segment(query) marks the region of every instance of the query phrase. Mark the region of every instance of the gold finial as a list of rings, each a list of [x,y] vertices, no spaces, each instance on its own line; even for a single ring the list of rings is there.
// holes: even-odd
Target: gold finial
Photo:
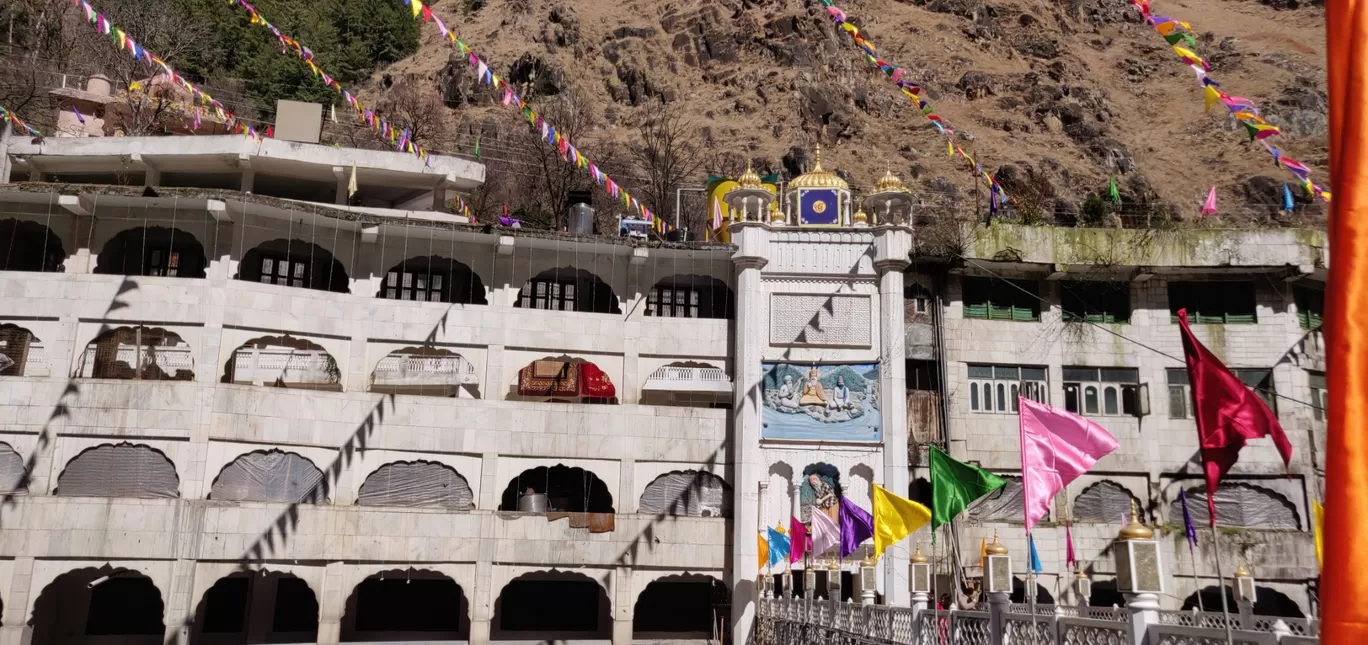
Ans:
[[[760,178],[753,168],[751,161],[748,160],[746,169],[742,175],[738,178],[737,183],[741,189],[752,189],[761,187],[762,183]]]
[[[869,219],[867,214],[866,214],[861,207],[854,214],[852,220],[853,224],[867,224]]]
[[[1125,540],[1145,540],[1152,539],[1154,535],[1153,530],[1144,525],[1139,519],[1138,514],[1138,509],[1135,500],[1131,499],[1131,506],[1132,511],[1130,522],[1118,532],[1118,538]]]
[[[874,557],[872,546],[866,546],[863,557],[860,563],[860,567],[874,567],[877,563]]]
[[[1009,551],[1006,546],[1001,544],[998,537],[997,529],[994,529],[994,541],[986,547],[986,553],[989,555],[1008,555]]]
[[[903,181],[891,172],[891,170],[887,170],[885,174],[876,182],[875,189],[875,193],[894,192],[910,192]]]
[[[1077,572],[1077,578],[1087,580],[1088,576],[1084,570],[1080,568]]]
[[[808,171],[814,173],[823,171],[821,163],[821,152],[822,150],[820,142],[816,142],[814,150],[814,162],[812,168]]]
[[[1252,573],[1247,569],[1245,562],[1241,560],[1233,574],[1234,577],[1241,578],[1247,578],[1252,577]]]
[[[929,562],[929,558],[922,554],[920,547],[920,542],[917,542],[915,552],[911,558],[911,562],[916,563],[925,563]]]
[[[821,154],[821,148],[820,143],[815,146],[814,153],[814,160],[811,168],[788,183],[788,189],[803,189],[810,188],[833,189],[849,191],[849,184],[834,173],[827,171],[822,167]]]
[[[834,557],[829,560],[828,567],[828,571],[839,571],[841,567],[839,562],[837,558]]]
[[[773,224],[782,224],[786,223],[786,215],[779,209],[777,201],[770,201],[770,222]]]

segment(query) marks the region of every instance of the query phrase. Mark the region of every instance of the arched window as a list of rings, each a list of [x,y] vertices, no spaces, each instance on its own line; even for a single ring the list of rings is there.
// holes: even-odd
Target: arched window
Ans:
[[[295,239],[277,239],[260,244],[243,255],[238,279],[247,281],[344,293],[349,293],[349,278],[343,265],[329,252],[319,245]]]
[[[455,511],[464,511],[473,508],[473,494],[466,480],[454,469],[444,464],[427,461],[387,463],[368,476],[360,488],[357,505],[366,506],[435,507]]]
[[[488,305],[482,280],[468,265],[452,259],[436,256],[409,258],[386,271],[378,297],[388,299]]]
[[[684,575],[667,577],[650,582],[638,597],[633,614],[634,639],[647,641],[656,640],[696,638],[702,640],[710,639],[713,634],[725,632],[726,618],[731,607],[721,605],[720,601],[730,599],[727,589],[719,580],[705,576]]]
[[[1266,529],[1279,529],[1300,530],[1301,522],[1295,506],[1283,496],[1267,488],[1246,483],[1224,482],[1215,495],[1217,521],[1221,526]],[[1209,515],[1205,487],[1201,487],[1188,494],[1188,509],[1195,525],[1209,525]],[[1174,499],[1169,506],[1169,522],[1180,524],[1184,522],[1180,500]]]
[[[611,637],[611,605],[603,586],[583,574],[560,572],[536,572],[522,575],[509,582],[501,591],[495,603],[491,640],[603,640]]]
[[[105,565],[99,568],[87,568],[71,571],[58,576],[44,588],[35,602],[31,621],[33,643],[75,643],[79,642],[160,643],[165,634],[163,619],[164,605],[161,593],[151,579],[137,571]]]
[[[264,642],[314,642],[317,638],[319,608],[316,596],[307,583],[291,574],[263,570],[259,572],[238,572],[220,579],[205,593],[196,611],[195,633],[190,642],[204,642],[212,638],[218,642],[243,642],[248,633],[248,618],[254,608],[260,609],[264,605],[270,613],[266,616],[270,631]],[[235,640],[229,637],[234,634],[240,635]]]
[[[202,244],[192,235],[180,229],[161,227],[139,227],[119,232],[109,240],[99,254],[94,274],[204,278],[207,260]]]
[[[511,480],[503,493],[499,510],[533,512],[541,511],[566,512],[613,513],[613,501],[605,483],[592,472],[581,468],[558,465],[551,467],[539,467],[524,471]]]
[[[468,604],[463,589],[451,578],[435,571],[411,568],[404,570],[390,570],[366,578],[355,587],[345,606],[346,610],[341,622],[342,642],[372,642],[402,640],[410,642],[431,642],[467,640],[469,627]]]
[[[308,459],[295,453],[270,450],[253,452],[240,456],[223,468],[212,484],[209,499],[233,501],[291,503],[326,503],[327,495],[323,473]]]
[[[970,520],[978,523],[1003,522],[1024,523],[1024,495],[1022,483],[1020,477],[1002,477],[1007,482],[1004,486],[984,497],[969,507],[966,511]]]
[[[1082,522],[1117,523],[1123,516],[1130,517],[1133,503],[1137,509],[1142,507],[1140,501],[1121,485],[1111,481],[1103,480],[1086,487],[1075,500],[1072,507],[1073,521]]]
[[[59,477],[55,494],[63,496],[153,498],[177,498],[179,479],[173,464],[163,453],[145,445],[126,443],[105,444],[85,450],[69,461]]]
[[[587,271],[570,267],[562,267],[543,271],[526,282],[520,291],[515,307],[580,312],[621,314],[618,299],[611,287],[597,276]]]
[[[47,376],[46,357],[36,337],[27,329],[10,324],[0,324],[0,376]],[[31,363],[42,363],[34,366],[42,368],[37,370],[30,369]]]
[[[252,339],[234,351],[226,366],[223,382],[298,389],[342,391],[341,372],[335,360],[322,346],[305,339],[288,336],[269,336]]]
[[[660,317],[728,319],[734,315],[735,306],[733,293],[722,281],[712,277],[697,275],[669,276],[654,285],[648,295],[645,315]]]
[[[89,343],[78,359],[75,376],[82,378],[100,378],[109,379],[194,381],[194,359],[192,347],[178,335],[165,329],[138,326],[116,328],[102,333]]]
[[[25,475],[26,467],[23,459],[9,444],[0,442],[0,494],[25,494],[27,490],[27,479]]]
[[[639,501],[639,512],[649,514],[665,514],[677,516],[704,517],[731,517],[732,491],[720,477],[704,471],[686,470],[672,472],[659,476],[646,487]]]
[[[430,347],[406,347],[392,352],[380,360],[372,373],[370,391],[385,393],[451,397],[461,395],[464,387],[466,398],[478,398],[479,379],[473,364],[461,355],[446,349]]]
[[[34,222],[12,218],[0,220],[0,270],[11,271],[62,272],[67,255],[57,234],[48,227]]]
[[[564,355],[536,360],[519,370],[516,391],[517,396],[535,400],[545,400],[567,402],[617,404],[616,389],[609,376],[593,363]]]

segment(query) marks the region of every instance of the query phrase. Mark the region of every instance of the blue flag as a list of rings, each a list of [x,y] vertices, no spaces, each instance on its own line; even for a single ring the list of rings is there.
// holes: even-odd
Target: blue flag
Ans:
[[[768,562],[768,566],[772,567],[782,562],[787,562],[790,551],[790,537],[772,527],[768,529],[768,541],[769,545]]]
[[[1293,199],[1288,185],[1285,182],[1284,187],[1284,210],[1289,213],[1293,212],[1294,206]]]
[[[1179,498],[1183,513],[1186,537],[1190,552],[1197,543],[1197,534],[1190,515],[1186,497],[1185,490],[1180,487]]]
[[[1031,571],[1038,574],[1043,572],[1043,568],[1032,536],[1028,536],[1030,565]]]

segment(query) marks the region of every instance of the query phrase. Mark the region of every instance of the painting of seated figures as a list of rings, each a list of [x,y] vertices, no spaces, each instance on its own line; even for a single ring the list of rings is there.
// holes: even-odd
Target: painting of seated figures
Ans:
[[[881,441],[879,364],[818,364],[764,363],[762,367],[763,406],[762,411],[762,439],[833,441]]]

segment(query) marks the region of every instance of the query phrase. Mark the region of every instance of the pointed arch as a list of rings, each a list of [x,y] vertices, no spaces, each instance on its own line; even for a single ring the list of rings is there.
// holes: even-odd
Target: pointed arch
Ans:
[[[1085,487],[1072,504],[1072,521],[1079,522],[1113,523],[1123,516],[1129,516],[1133,508],[1144,509],[1143,503],[1125,487],[1111,480],[1102,480]]]
[[[73,376],[80,378],[135,380],[194,381],[194,349],[176,333],[162,328],[151,328],[143,326],[127,326],[107,330],[92,340],[78,358]]]
[[[666,576],[652,581],[638,594],[633,615],[633,638],[642,640],[691,638],[708,639],[715,633],[722,633],[729,622],[730,606],[730,592],[720,580],[707,575],[685,574]]]
[[[245,502],[306,503],[312,504],[327,503],[327,488],[324,484],[324,474],[311,460],[296,453],[272,449],[255,451],[239,456],[221,470],[212,483],[208,499]]]
[[[618,298],[609,285],[596,275],[588,271],[567,266],[546,270],[529,279],[520,290],[515,307],[533,309],[544,309],[593,313],[621,314]]]
[[[254,606],[261,606],[254,599],[270,598],[269,632],[265,642],[316,642],[319,619],[319,603],[316,595],[307,582],[289,573],[263,570],[258,571],[239,571],[220,578],[202,597],[197,606],[191,634],[191,643],[203,643],[209,640],[205,635],[212,635],[213,642],[244,642],[248,631],[247,621]],[[230,639],[233,634],[241,635],[236,639]]]
[[[38,338],[28,329],[12,324],[0,324],[0,376],[47,376],[46,371],[46,355]],[[31,369],[40,366],[44,369]]]
[[[341,293],[349,293],[349,277],[343,264],[335,258],[331,252],[316,244],[297,239],[278,238],[260,244],[245,253],[242,258],[237,279],[252,282],[257,282]]]
[[[174,465],[164,453],[147,445],[124,442],[116,444],[106,443],[86,449],[70,460],[58,477],[55,495],[85,497],[121,497],[155,499],[179,497],[179,478]]]
[[[100,251],[94,270],[94,274],[145,276],[158,276],[192,278],[205,278],[208,262],[203,245],[194,235],[181,229],[157,226],[149,227],[144,226],[124,230],[111,237]]]
[[[394,641],[397,635],[412,642],[467,639],[469,631],[469,603],[462,587],[450,577],[437,571],[410,568],[388,570],[367,577],[358,584],[347,599],[341,623],[342,642]]]
[[[452,259],[439,256],[411,257],[388,269],[382,279],[380,290],[376,294],[377,298],[397,300],[440,302],[459,304],[488,305],[484,284],[479,276],[468,264]]]
[[[800,520],[806,523],[812,521],[811,515],[814,505],[835,520],[838,507],[838,499],[843,493],[840,470],[829,463],[819,462],[805,466],[802,472],[803,478],[799,486],[801,507]]]
[[[10,495],[15,494],[27,494],[27,482],[26,465],[23,459],[11,445],[0,441],[0,494]]]
[[[341,371],[334,357],[321,346],[307,339],[285,335],[257,337],[248,341],[234,351],[227,362],[222,382],[299,389],[342,391]]]
[[[613,513],[613,499],[605,483],[590,470],[560,464],[548,468],[544,466],[526,470],[510,481],[502,495],[499,511],[531,510],[539,502],[546,511],[564,512]]]
[[[1268,488],[1245,482],[1224,482],[1214,495],[1218,523],[1223,526],[1263,529],[1277,529],[1300,530],[1302,525],[1296,506],[1284,496]],[[1188,491],[1188,508],[1195,525],[1207,525],[1209,521],[1206,487],[1202,486]],[[1181,501],[1175,498],[1169,505],[1169,521],[1181,525],[1183,520]]]
[[[638,511],[642,513],[694,517],[732,517],[732,491],[723,479],[709,472],[693,470],[677,470],[661,475],[647,485],[639,500]]]
[[[1001,522],[1024,523],[1024,492],[1021,478],[1013,476],[1002,476],[1006,483],[1003,487],[985,496],[969,507],[966,512],[970,520],[978,523]]]
[[[13,218],[0,220],[0,271],[60,272],[64,271],[64,263],[68,255],[64,249],[60,237],[48,227],[35,222]]]
[[[163,595],[149,577],[138,571],[106,564],[98,568],[81,568],[59,575],[41,591],[35,602],[29,624],[33,629],[32,643],[88,642],[91,637],[123,636],[148,638],[157,642],[165,635]]]
[[[436,507],[452,511],[468,511],[474,507],[473,494],[466,479],[453,468],[445,464],[429,461],[418,460],[394,462],[383,465],[368,476],[359,489],[357,504],[363,506]]]
[[[577,639],[608,639],[612,629],[611,605],[605,587],[587,575],[553,570],[527,573],[513,579],[501,589],[495,603],[491,628],[493,640],[569,640],[572,632]]]

